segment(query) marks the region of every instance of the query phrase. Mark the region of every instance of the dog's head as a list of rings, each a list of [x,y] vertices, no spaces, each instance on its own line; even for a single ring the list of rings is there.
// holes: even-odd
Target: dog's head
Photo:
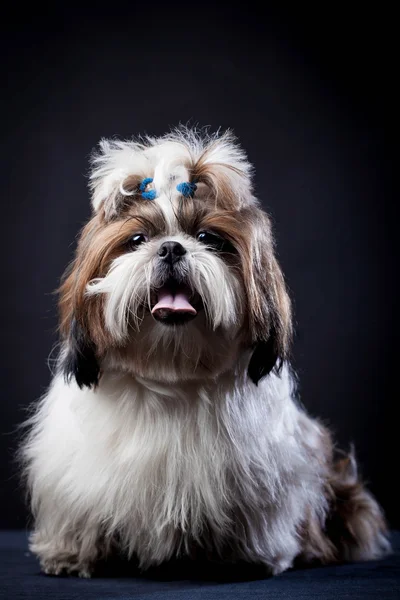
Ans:
[[[74,376],[81,387],[95,385],[102,369],[122,370],[150,379],[173,382],[214,377],[247,359],[248,376],[256,383],[286,358],[291,332],[290,306],[281,271],[275,258],[270,222],[252,194],[251,167],[231,133],[209,136],[186,130],[179,130],[160,139],[147,138],[139,142],[101,141],[99,153],[94,157],[91,177],[93,216],[82,232],[75,259],[62,284],[60,297],[61,331],[65,341],[62,363],[67,376]]]

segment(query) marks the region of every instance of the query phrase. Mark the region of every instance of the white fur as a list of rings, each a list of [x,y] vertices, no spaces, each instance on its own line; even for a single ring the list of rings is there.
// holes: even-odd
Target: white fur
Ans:
[[[142,178],[151,177],[160,202],[165,206],[166,200],[176,193],[176,186],[179,182],[188,180],[188,167],[206,151],[205,163],[218,165],[218,167],[230,181],[231,186],[236,192],[239,205],[243,203],[252,203],[254,199],[251,194],[251,179],[252,167],[243,151],[238,145],[232,133],[228,131],[221,135],[206,135],[202,132],[181,128],[160,138],[147,137],[137,140],[120,141],[103,139],[100,143],[100,151],[92,157],[93,168],[90,179],[92,194],[92,206],[96,212],[104,203],[106,218],[112,217],[117,211],[119,194],[128,195],[124,190],[124,182],[129,176],[136,175]],[[202,183],[198,192],[202,192]]]
[[[118,532],[127,551],[138,555],[142,566],[159,563],[189,545],[191,538],[201,543],[205,528],[209,528],[217,552],[227,540],[234,548],[235,557],[267,564],[276,573],[288,567],[299,550],[296,531],[307,509],[322,517],[326,502],[321,490],[323,472],[313,453],[319,442],[319,426],[310,423],[307,446],[303,445],[299,429],[302,415],[292,399],[292,384],[286,367],[281,378],[273,375],[257,387],[240,374],[231,372],[208,384],[198,383],[171,386],[110,372],[105,375],[96,391],[82,390],[57,376],[32,421],[33,429],[25,448],[37,532],[32,547],[51,563],[51,552],[61,547],[71,554],[81,553],[77,562],[84,565],[85,557],[76,538],[93,540],[93,546],[85,549],[89,563],[95,554],[94,544],[100,536],[110,539]]]

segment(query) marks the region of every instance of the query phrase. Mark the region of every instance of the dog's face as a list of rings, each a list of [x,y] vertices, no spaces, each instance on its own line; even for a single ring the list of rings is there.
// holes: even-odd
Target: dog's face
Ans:
[[[202,139],[191,132],[178,132],[167,137],[142,143],[126,142],[103,142],[100,154],[95,157],[92,178],[94,216],[82,232],[75,260],[61,288],[61,329],[66,341],[63,356],[65,373],[75,376],[79,385],[96,385],[101,369],[123,370],[153,380],[173,382],[214,377],[238,364],[243,357],[252,355],[249,366],[250,377],[256,382],[286,355],[290,334],[290,307],[281,272],[274,256],[269,220],[259,207],[251,192],[250,166],[230,134],[218,137]]]

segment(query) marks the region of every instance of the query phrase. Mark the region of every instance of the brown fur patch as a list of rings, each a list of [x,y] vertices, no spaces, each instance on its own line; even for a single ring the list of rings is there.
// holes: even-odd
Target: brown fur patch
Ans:
[[[192,166],[190,170],[191,174],[191,179],[206,185],[216,208],[224,210],[232,210],[238,208],[238,199],[236,190],[232,185],[232,174],[247,180],[246,174],[239,169],[234,167],[228,163],[212,162],[207,162],[211,153],[213,152],[214,148],[219,142],[217,141],[209,146],[208,146],[198,160]],[[250,180],[248,184],[250,187]]]
[[[389,549],[389,544],[386,539],[387,527],[383,514],[377,502],[365,487],[358,477],[356,464],[353,454],[341,459],[332,465],[331,476],[328,484],[328,488],[332,499],[331,504],[331,510],[325,525],[326,534],[330,539],[337,549],[339,560],[367,560],[378,558]]]
[[[302,539],[302,551],[297,560],[298,565],[311,564],[315,562],[322,564],[327,564],[337,562],[338,558],[338,554],[337,549],[333,543],[325,533],[323,525],[320,520],[314,515],[310,514],[305,520],[299,532]]]
[[[103,308],[103,296],[87,296],[85,292],[88,284],[91,280],[105,275],[114,259],[127,251],[127,242],[134,233],[143,232],[153,235],[162,232],[165,226],[161,211],[157,206],[146,201],[142,201],[130,207],[120,219],[116,221],[107,222],[101,213],[96,214],[83,229],[79,241],[75,259],[66,272],[59,293],[60,330],[64,338],[68,337],[73,319],[77,321],[95,344],[98,353],[102,354],[111,341],[104,327]]]
[[[239,266],[248,301],[247,326],[251,333],[249,341],[253,342],[259,339],[268,339],[272,326],[276,332],[280,356],[284,358],[288,354],[291,338],[291,307],[282,272],[275,257],[270,222],[266,214],[256,206],[245,207],[240,210],[211,209],[199,200],[186,200],[179,204],[177,215],[181,228],[191,236],[202,230],[213,230],[225,238],[236,248],[238,260],[232,261],[232,266]]]
[[[369,560],[379,558],[390,550],[390,545],[387,539],[387,526],[382,512],[378,504],[359,478],[355,459],[352,453],[339,459],[335,459],[330,435],[327,429],[323,428],[324,434],[321,439],[321,462],[326,461],[327,475],[325,492],[329,507],[326,519],[319,519],[310,514],[303,523],[299,533],[302,539],[302,552],[298,559],[300,563],[308,563],[316,561],[323,564],[356,560]]]
[[[245,260],[243,267],[243,272],[249,307],[249,326],[253,340],[267,340],[274,331],[277,352],[283,360],[288,355],[292,332],[291,321],[291,305],[281,269],[275,257],[270,221],[266,214],[260,209],[256,207],[249,207],[242,212],[249,214],[251,225],[243,242],[244,246],[242,255]]]

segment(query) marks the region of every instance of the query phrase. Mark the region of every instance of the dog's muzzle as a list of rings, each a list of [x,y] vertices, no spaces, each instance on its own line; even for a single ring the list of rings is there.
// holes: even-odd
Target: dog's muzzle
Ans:
[[[182,244],[176,241],[164,241],[158,250],[158,255],[160,259],[160,266],[167,275],[166,279],[163,285],[154,291],[154,303],[151,312],[155,319],[166,324],[183,324],[195,318],[202,304],[199,295],[194,292],[182,279],[180,275],[180,264],[183,258],[186,254],[186,250]]]

